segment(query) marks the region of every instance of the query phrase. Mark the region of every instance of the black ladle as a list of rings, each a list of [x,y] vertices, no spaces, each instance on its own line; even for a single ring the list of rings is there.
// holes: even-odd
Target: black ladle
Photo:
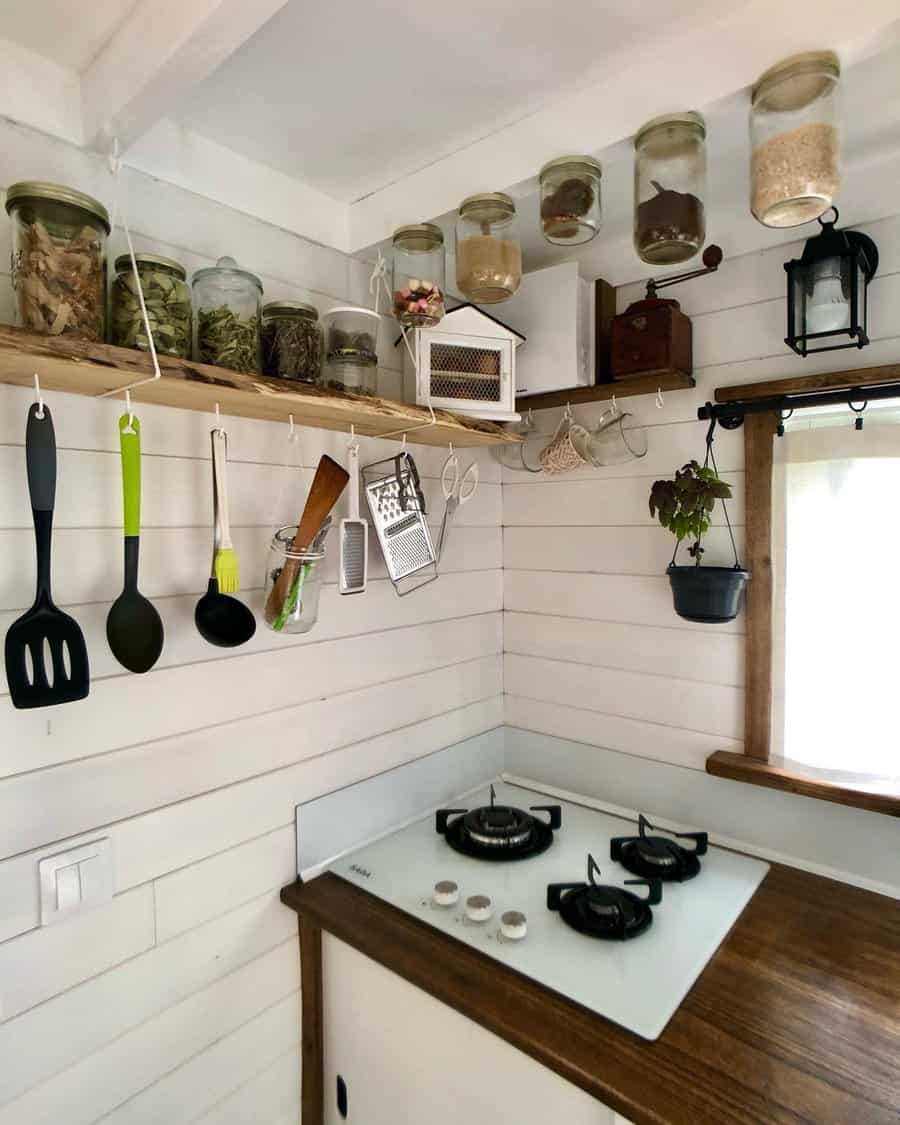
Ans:
[[[124,584],[122,592],[110,609],[106,624],[107,637],[110,648],[118,662],[131,672],[143,674],[152,668],[161,654],[164,642],[163,624],[159,614],[151,602],[138,591],[138,581],[141,485],[140,446],[140,423],[130,411],[121,416],[119,423],[124,505]]]
[[[195,624],[198,631],[208,643],[221,647],[237,647],[249,641],[255,633],[256,622],[253,614],[246,605],[234,597],[221,593],[215,573],[215,551],[214,547],[212,570],[206,594],[199,600],[195,608]],[[220,544],[222,534],[221,513],[227,506],[227,496],[224,477],[224,465],[222,475],[217,471],[215,437],[216,431],[212,431],[213,453],[212,459],[215,537],[215,548]]]

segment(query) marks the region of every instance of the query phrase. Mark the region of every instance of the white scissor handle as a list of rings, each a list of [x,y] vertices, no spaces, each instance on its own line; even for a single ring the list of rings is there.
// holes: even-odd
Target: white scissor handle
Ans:
[[[442,491],[445,501],[448,501],[457,494],[460,486],[460,468],[457,453],[451,453],[445,461],[441,475],[441,483]]]
[[[479,468],[477,462],[472,462],[465,470],[459,483],[458,494],[460,506],[464,504],[470,500],[476,491],[479,483]]]

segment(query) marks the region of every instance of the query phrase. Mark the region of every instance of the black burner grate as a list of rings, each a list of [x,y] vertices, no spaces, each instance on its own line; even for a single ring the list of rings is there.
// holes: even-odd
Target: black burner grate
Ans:
[[[708,838],[706,832],[686,833],[673,833],[674,838],[648,835],[647,831],[658,831],[642,814],[639,818],[639,836],[614,838],[611,842],[610,859],[621,863],[630,872],[643,878],[654,878],[669,882],[682,882],[695,877],[702,870],[699,858],[707,852]],[[694,842],[694,848],[685,848],[677,840],[689,840]]]

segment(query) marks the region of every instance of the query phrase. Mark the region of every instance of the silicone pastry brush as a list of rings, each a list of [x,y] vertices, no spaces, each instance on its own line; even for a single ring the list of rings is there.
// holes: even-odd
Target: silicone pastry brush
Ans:
[[[213,467],[221,498],[220,517],[221,536],[216,545],[214,560],[214,573],[218,583],[219,592],[225,594],[233,594],[238,592],[240,588],[239,562],[231,540],[228,505],[226,470],[227,436],[224,430],[214,428],[211,432]]]

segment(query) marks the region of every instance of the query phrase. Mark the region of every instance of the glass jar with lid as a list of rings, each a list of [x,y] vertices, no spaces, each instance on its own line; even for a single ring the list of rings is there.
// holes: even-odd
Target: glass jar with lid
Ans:
[[[234,259],[226,256],[218,259],[216,266],[199,270],[194,275],[192,283],[195,309],[194,358],[199,361],[247,373],[259,374],[260,365],[260,312],[263,287],[258,277],[238,267]]]
[[[319,382],[322,370],[323,350],[323,331],[318,319],[318,310],[308,303],[286,300],[267,303],[262,310],[262,372],[265,376],[281,378],[312,384]]]
[[[186,281],[186,271],[177,261],[150,253],[135,254],[135,262],[155,348],[158,353],[190,358],[192,323],[191,293]],[[148,350],[147,329],[141,307],[137,281],[129,254],[123,254],[115,260],[115,279],[111,288],[110,307],[110,340],[114,345]]]
[[[520,243],[515,230],[515,203],[507,194],[498,192],[472,195],[460,204],[456,230],[456,279],[458,288],[470,301],[480,304],[494,304],[508,299],[520,286],[522,274],[522,255]]]
[[[541,217],[543,235],[548,242],[556,245],[569,246],[583,244],[593,239],[598,232],[601,220],[601,164],[591,157],[582,155],[557,158],[544,165],[540,171]]]
[[[375,395],[377,383],[377,337],[380,320],[378,313],[364,307],[343,306],[330,309],[323,314],[326,357],[324,381],[328,388],[360,394]]]
[[[393,233],[393,308],[396,319],[406,327],[429,327],[437,324],[444,315],[445,253],[443,231],[434,223],[422,223],[400,227]]]
[[[7,191],[6,208],[12,219],[12,247],[11,270],[17,325],[33,332],[103,342],[106,335],[106,293],[107,283],[106,244],[110,229],[109,213],[99,201],[77,190],[52,183],[30,181],[13,184]]]
[[[751,210],[755,218],[764,225],[777,228],[792,227],[817,219],[831,207],[840,187],[840,145],[838,115],[839,60],[832,51],[815,51],[789,57],[767,70],[753,88],[750,116],[751,156]]]
[[[635,136],[634,185],[634,246],[641,260],[650,264],[670,265],[688,260],[699,251],[705,241],[706,131],[703,117],[694,111],[657,117],[646,123]]]

